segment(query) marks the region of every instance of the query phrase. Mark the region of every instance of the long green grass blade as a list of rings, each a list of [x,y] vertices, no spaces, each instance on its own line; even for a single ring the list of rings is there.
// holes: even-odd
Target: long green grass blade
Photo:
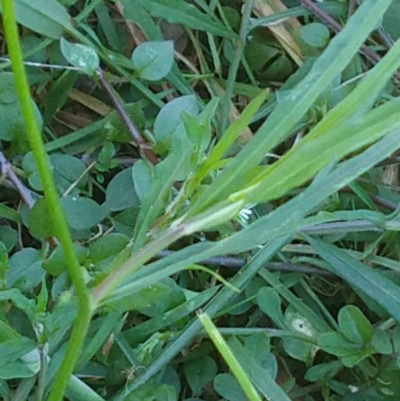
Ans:
[[[400,41],[395,44],[375,67],[368,72],[368,73],[351,93],[340,103],[326,114],[322,120],[313,130],[314,137],[324,134],[327,129],[331,129],[347,120],[353,120],[362,117],[369,108],[371,108],[380,92],[381,92],[390,79],[392,75],[398,68],[400,64]]]
[[[183,25],[193,29],[204,31],[215,35],[235,39],[237,36],[235,32],[227,29],[222,23],[202,12],[193,5],[181,0],[134,0],[133,3],[137,6],[143,7],[147,11],[153,16],[159,18],[167,18],[169,22]]]
[[[137,343],[144,340],[145,338],[153,333],[173,324],[177,321],[186,317],[200,308],[216,294],[218,287],[212,287],[205,290],[183,304],[178,306],[162,315],[150,319],[123,332],[125,338],[130,344]]]
[[[0,217],[3,218],[9,219],[15,222],[19,223],[21,220],[21,218],[18,212],[17,212],[13,209],[1,203],[0,206]]]
[[[313,130],[304,139],[264,172],[254,179],[254,184],[250,183],[250,189],[239,192],[246,195],[246,203],[258,203],[277,198],[310,179],[320,170],[335,160],[339,160],[347,155],[360,149],[384,136],[400,127],[400,99],[395,99],[371,111],[362,118],[354,121],[344,122],[329,132],[316,136]]]
[[[262,401],[259,395],[249,379],[241,363],[237,360],[222,336],[210,318],[206,313],[199,313],[198,317],[205,329],[207,333],[220,353],[239,383],[247,397],[251,401]]]
[[[248,104],[239,117],[239,118],[234,121],[223,134],[214,147],[211,152],[200,171],[204,169],[208,172],[207,167],[211,167],[221,159],[227,152],[244,129],[250,124],[253,117],[266,99],[268,95],[268,91],[262,91]]]
[[[280,401],[291,401],[288,396],[260,365],[255,362],[253,358],[248,355],[244,346],[234,337],[229,343],[236,357],[241,365],[249,375],[252,382],[267,400]]]
[[[332,171],[326,174],[323,180],[316,181],[300,195],[275,210],[267,215],[262,217],[248,227],[226,239],[216,242],[204,242],[192,245],[161,260],[150,264],[125,278],[123,285],[113,291],[108,300],[114,300],[130,291],[136,291],[158,281],[164,277],[174,274],[184,269],[191,264],[199,262],[210,257],[224,254],[244,252],[275,238],[286,235],[290,235],[309,225],[310,221],[304,220],[305,216],[327,197],[349,183],[400,147],[400,131],[399,129],[381,140],[359,155],[339,165]],[[332,216],[328,215],[325,220],[331,221]]]
[[[152,365],[147,368],[143,375],[130,383],[115,396],[110,401],[123,401],[128,393],[138,388],[141,384],[145,383],[158,372],[161,368],[167,364],[201,331],[202,327],[201,323],[195,318],[169,346],[160,357],[155,360]],[[243,290],[247,284],[272,256],[281,249],[283,245],[289,241],[290,237],[284,237],[275,239],[268,244],[245,266],[241,270],[232,281],[232,285],[239,289]],[[211,317],[215,316],[236,294],[225,286],[208,304],[203,310]]]
[[[304,236],[310,244],[329,265],[329,270],[342,278],[351,285],[362,291],[384,308],[393,318],[400,322],[400,288],[390,280],[377,271],[368,267],[350,256],[345,252],[335,246],[308,236]]]
[[[238,189],[237,184],[241,182],[241,178],[251,169],[255,167],[269,151],[287,136],[290,131],[304,115],[317,98],[340,73],[370,33],[377,25],[386,10],[390,5],[390,1],[384,0],[365,0],[348,22],[342,31],[332,40],[327,48],[315,63],[308,74],[291,93],[286,96],[261,127],[253,139],[218,177],[194,204],[190,210],[191,214],[197,213],[219,200],[223,199],[230,193]]]

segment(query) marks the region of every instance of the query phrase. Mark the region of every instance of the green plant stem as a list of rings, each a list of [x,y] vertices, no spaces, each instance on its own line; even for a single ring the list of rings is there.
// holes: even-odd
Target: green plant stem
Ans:
[[[89,293],[85,285],[84,277],[74,250],[73,244],[57,192],[43,142],[40,129],[37,122],[29,90],[29,86],[24,67],[14,9],[13,0],[1,0],[3,9],[3,23],[7,44],[15,79],[16,88],[25,122],[28,137],[35,159],[43,186],[47,207],[57,232],[57,236],[62,247],[72,282],[75,288],[78,300],[78,310],[77,317],[66,352],[65,356],[53,384],[53,389],[49,397],[49,401],[60,401],[63,395],[80,352],[91,318],[91,302]]]
[[[236,45],[236,50],[229,70],[226,88],[224,98],[222,104],[222,108],[219,132],[221,136],[225,131],[227,127],[231,100],[234,91],[234,87],[236,80],[237,74],[242,57],[247,35],[249,22],[252,9],[253,8],[254,0],[247,0],[244,5],[241,25],[239,35],[239,40]]]
[[[34,386],[36,381],[36,376],[29,378],[21,380],[21,381],[18,386],[14,393],[12,400],[13,401],[25,401],[28,399],[33,387]]]
[[[235,357],[231,350],[208,315],[202,312],[197,315],[207,333],[222,356],[224,360],[227,364],[235,376],[247,397],[251,401],[261,401],[261,398],[252,384],[243,368]]]
[[[186,234],[186,226],[183,224],[172,228],[164,233],[159,237],[149,243],[136,253],[135,253],[118,267],[116,270],[111,273],[99,284],[93,289],[92,296],[93,304],[96,308],[103,299],[104,299],[130,274],[137,270],[152,258],[157,255],[157,253],[164,249],[169,245],[176,241]]]

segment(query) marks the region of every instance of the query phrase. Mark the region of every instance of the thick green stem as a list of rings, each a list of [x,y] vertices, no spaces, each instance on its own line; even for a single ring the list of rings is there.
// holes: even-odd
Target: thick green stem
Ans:
[[[76,320],[67,349],[65,357],[53,384],[53,388],[48,401],[57,401],[61,400],[80,352],[90,321],[92,312],[90,295],[86,287],[82,271],[75,253],[71,237],[56,189],[48,159],[45,151],[40,129],[38,125],[30,95],[29,86],[24,67],[18,32],[13,4],[13,0],[1,0],[3,11],[3,23],[7,44],[15,79],[16,88],[25,122],[28,137],[35,159],[44,190],[45,198],[48,209],[56,230],[57,237],[62,247],[68,267],[71,280],[75,288],[78,300],[78,311]]]
[[[142,266],[157,254],[157,253],[187,234],[185,225],[179,225],[172,228],[157,238],[146,245],[140,250],[134,254],[111,273],[99,284],[93,289],[92,294],[93,305],[97,307],[124,279]]]

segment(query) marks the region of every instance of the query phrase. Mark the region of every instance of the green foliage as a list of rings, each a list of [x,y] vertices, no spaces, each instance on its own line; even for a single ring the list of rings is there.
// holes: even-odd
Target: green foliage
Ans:
[[[156,81],[166,76],[170,71],[172,67],[174,59],[173,41],[166,41],[164,42],[149,42],[143,43],[134,49],[131,58],[134,68],[139,77],[151,81]]]
[[[198,115],[199,111],[196,96],[190,95],[174,99],[162,108],[158,114],[154,123],[154,135],[156,140],[157,146],[156,148],[158,152],[163,153],[170,149],[173,138],[177,138],[177,140],[184,141],[186,137],[185,128],[181,116],[181,112],[186,112],[194,116]]]
[[[8,72],[0,72],[0,116],[1,120],[4,124],[4,128],[0,131],[0,139],[4,141],[25,141],[25,135],[26,131],[20,106],[18,102],[18,98],[16,95],[15,86],[15,82],[13,74]],[[38,124],[42,124],[41,116],[39,111],[36,106],[32,101],[34,105],[38,122]]]
[[[190,361],[184,365],[184,371],[185,377],[189,385],[191,390],[195,396],[199,396],[205,384],[213,380],[216,375],[217,371],[217,366],[215,361],[211,357],[207,356],[199,360],[194,360]]]
[[[110,182],[107,187],[106,194],[106,206],[109,210],[114,211],[118,211],[130,208],[138,205],[138,198],[135,191],[132,175],[132,171],[126,169],[116,174]]]
[[[65,214],[66,214],[67,222],[70,228],[76,230],[82,230],[90,228],[94,226],[103,220],[104,214],[100,206],[96,202],[89,198],[71,196],[67,196],[62,199],[61,203]]]
[[[25,26],[35,32],[54,39],[60,39],[63,31],[72,29],[70,18],[70,16],[65,8],[56,0],[40,0],[33,2],[26,0],[16,0],[15,9],[17,20],[21,25]],[[0,4],[0,10],[2,10],[2,6]]]
[[[1,8],[6,46],[12,60],[12,73],[4,61],[0,77],[0,396],[6,400],[31,399],[58,401],[65,397],[72,400],[165,400],[172,401],[294,399],[337,401],[357,399],[375,401],[394,399],[400,395],[397,377],[400,366],[399,219],[396,164],[400,140],[398,69],[400,62],[400,42],[391,44],[390,37],[399,37],[395,22],[398,6],[385,0],[364,0],[350,13],[348,2],[316,2],[323,14],[317,18],[310,9],[287,2],[277,11],[274,2],[237,2],[166,0],[133,0],[114,5],[104,2],[2,0]],[[332,31],[324,13],[345,26],[339,34]],[[21,40],[24,60],[40,63],[23,67],[17,46]],[[15,5],[19,31],[13,29],[10,5]],[[364,57],[366,46],[380,55]]]
[[[77,68],[84,73],[88,75],[94,75],[95,72],[99,67],[100,60],[95,50],[87,46],[79,44],[69,42],[62,37],[60,40],[60,45],[61,53],[69,63],[73,66]]]
[[[231,401],[246,401],[247,398],[237,381],[231,374],[225,373],[216,375],[213,383],[215,389],[218,393],[221,396],[225,399]]]
[[[142,7],[153,16],[159,18],[166,18],[169,22],[183,25],[193,29],[205,31],[212,34],[231,38],[235,38],[236,36],[233,31],[228,30],[222,23],[201,11],[193,5],[181,0],[174,0],[170,1],[164,0],[153,0],[149,1],[143,0],[135,0],[134,4],[137,6]]]
[[[328,44],[330,35],[329,30],[326,26],[320,23],[312,23],[301,27],[300,33],[303,40],[309,45],[318,48],[323,48]]]

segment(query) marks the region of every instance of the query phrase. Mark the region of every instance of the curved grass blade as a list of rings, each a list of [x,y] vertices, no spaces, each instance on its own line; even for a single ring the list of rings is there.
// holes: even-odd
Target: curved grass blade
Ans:
[[[254,179],[254,184],[250,183],[248,188],[238,193],[246,195],[246,203],[258,203],[277,198],[285,194],[292,189],[297,187],[313,177],[317,172],[335,160],[339,160],[351,153],[356,151],[377,140],[400,127],[400,99],[394,99],[368,113],[360,119],[353,121],[341,121],[339,125],[321,135],[315,135],[313,130],[279,160]]]
[[[381,306],[395,319],[400,323],[400,287],[395,284],[377,271],[368,267],[359,261],[351,257],[347,253],[333,245],[325,243],[321,240],[313,238],[308,236],[304,236],[309,243],[330,266],[328,270],[336,274],[353,286],[365,293]]]
[[[348,63],[369,34],[377,25],[391,2],[386,0],[365,0],[348,22],[344,29],[334,38],[321,56],[317,60],[308,74],[291,93],[286,96],[277,106],[249,143],[210,186],[194,204],[190,210],[191,215],[205,209],[218,200],[222,200],[237,189],[242,177],[259,163],[271,149],[282,141],[294,127],[312,105],[317,98]]]
[[[359,155],[339,165],[325,176],[323,180],[314,183],[302,193],[274,211],[258,220],[243,230],[226,239],[216,242],[203,242],[192,245],[163,259],[150,264],[126,277],[123,285],[115,289],[105,301],[114,301],[120,296],[125,296],[128,291],[136,291],[157,281],[185,269],[190,264],[197,263],[210,257],[224,254],[244,252],[284,235],[292,235],[310,224],[304,217],[327,197],[349,183],[400,147],[400,131],[399,129],[381,140]],[[134,254],[125,264],[133,264],[136,257]],[[327,216],[326,220],[331,221],[332,216]]]

